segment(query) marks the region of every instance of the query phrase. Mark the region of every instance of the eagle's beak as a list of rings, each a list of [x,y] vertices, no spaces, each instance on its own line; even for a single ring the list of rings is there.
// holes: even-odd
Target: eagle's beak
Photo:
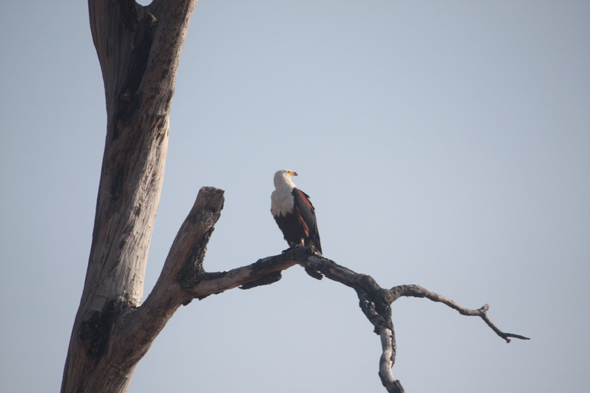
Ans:
[[[292,172],[292,176],[297,176],[299,175],[295,172]]]

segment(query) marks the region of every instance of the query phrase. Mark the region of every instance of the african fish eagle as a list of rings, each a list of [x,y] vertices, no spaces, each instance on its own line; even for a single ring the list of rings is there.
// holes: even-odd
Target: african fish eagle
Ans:
[[[271,196],[271,212],[290,247],[301,246],[313,246],[317,251],[322,252],[315,213],[315,210],[307,194],[297,188],[291,179],[296,173],[290,170],[278,170],[274,176],[274,181],[275,189]]]

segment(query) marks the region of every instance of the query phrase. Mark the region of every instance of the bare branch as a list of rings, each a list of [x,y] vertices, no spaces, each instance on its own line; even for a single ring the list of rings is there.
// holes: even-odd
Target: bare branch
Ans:
[[[414,297],[427,298],[433,301],[442,303],[458,311],[460,314],[468,316],[480,316],[486,323],[497,335],[506,340],[507,344],[511,341],[510,338],[515,338],[525,340],[530,340],[527,337],[515,334],[503,332],[493,324],[487,315],[489,308],[487,304],[476,310],[468,309],[461,306],[452,300],[436,293],[428,291],[424,288],[417,285],[404,285],[394,287],[390,290],[395,298],[394,300],[402,296],[407,297]]]
[[[223,206],[223,191],[212,188],[202,188],[193,208],[178,233],[157,284],[141,309],[151,315],[167,321],[180,304],[188,304],[192,298],[203,299],[212,294],[218,294],[234,288],[249,289],[257,286],[271,284],[281,279],[281,272],[297,264],[301,265],[313,277],[326,277],[350,287],[357,292],[360,308],[375,328],[374,331],[381,337],[382,351],[379,364],[379,375],[384,386],[391,393],[403,393],[404,389],[399,381],[394,378],[391,370],[395,362],[396,350],[396,343],[391,311],[391,304],[401,297],[421,297],[445,304],[463,315],[481,317],[497,334],[508,342],[510,337],[528,340],[525,336],[501,332],[487,317],[488,304],[477,310],[466,309],[452,300],[417,285],[402,285],[387,289],[381,288],[371,276],[357,273],[316,253],[313,248],[303,247],[296,247],[286,250],[282,254],[261,259],[252,264],[223,272],[205,272],[202,265],[206,245]],[[141,336],[138,331],[135,336]]]
[[[456,310],[463,315],[481,317],[496,334],[508,342],[513,338],[528,340],[529,338],[516,334],[501,332],[491,321],[487,315],[488,304],[476,310],[466,309],[452,300],[416,285],[408,285],[396,286],[389,290],[381,288],[372,277],[357,273],[319,255],[312,255],[305,261],[299,263],[306,268],[317,271],[332,279],[355,289],[360,301],[360,307],[370,321],[375,327],[375,332],[380,335],[383,351],[380,361],[379,375],[383,384],[389,392],[400,393],[404,391],[400,382],[394,379],[391,369],[395,361],[396,351],[395,335],[391,318],[391,304],[401,296],[420,297],[425,297],[433,301],[440,302]]]
[[[424,297],[447,305],[464,315],[481,317],[497,334],[508,342],[510,337],[528,339],[522,336],[501,332],[486,316],[487,305],[477,310],[466,309],[449,299],[416,285],[403,285],[387,289],[381,288],[371,276],[357,273],[318,254],[313,248],[297,247],[286,250],[282,254],[261,259],[252,264],[223,272],[206,272],[202,266],[208,242],[223,208],[224,201],[223,190],[210,187],[202,187],[190,212],[181,227],[173,243],[160,276],[154,288],[142,306],[121,311],[121,323],[116,324],[117,328],[114,335],[117,347],[129,349],[127,361],[133,359],[137,361],[147,352],[152,342],[181,304],[187,305],[194,298],[201,300],[212,294],[218,294],[237,287],[248,289],[280,281],[282,271],[299,264],[313,277],[320,278],[324,276],[352,288],[357,292],[360,308],[374,327],[374,331],[381,337],[382,353],[379,364],[379,377],[389,393],[403,393],[404,389],[399,381],[394,378],[392,371],[396,355],[396,343],[390,304],[401,297]]]
[[[213,187],[202,187],[192,208],[178,232],[171,247],[158,280],[144,304],[137,310],[140,314],[144,313],[159,314],[174,312],[182,304],[187,304],[195,296],[189,292],[196,280],[205,275],[203,263],[208,243],[214,229],[214,226],[220,217],[224,202],[224,191]],[[143,316],[137,317],[143,319]]]
[[[299,263],[313,277],[325,277],[355,289],[359,298],[359,306],[368,319],[375,327],[375,332],[381,337],[382,351],[379,364],[379,375],[383,385],[391,393],[403,393],[404,389],[399,381],[394,378],[391,370],[395,362],[396,350],[396,343],[391,311],[391,304],[401,297],[424,297],[434,301],[443,303],[464,315],[481,317],[497,334],[509,343],[509,337],[528,339],[522,336],[500,331],[489,319],[486,313],[488,305],[476,310],[466,309],[450,299],[427,290],[417,285],[403,285],[387,289],[381,288],[371,276],[357,273],[318,254],[312,248],[297,247],[286,250],[282,254],[261,259],[252,264],[223,272],[205,272],[202,266],[204,251],[198,244],[207,242],[222,206],[223,191],[210,188],[203,188],[195,204],[175,240],[158,283],[142,308],[150,309],[151,303],[159,304],[163,312],[170,311],[171,304],[175,305],[174,310],[181,304],[188,304],[192,298],[203,299],[212,294],[218,294],[237,287],[248,289],[258,286],[271,284],[281,279],[281,271]],[[214,207],[208,202],[201,201],[201,193],[217,195],[222,199],[214,203]],[[216,211],[215,219],[206,219],[203,211]],[[209,222],[204,226],[203,221]]]
[[[312,253],[311,249],[302,247],[291,249],[280,255],[264,258],[250,265],[230,270],[226,272],[212,273],[207,273],[197,281],[192,289],[193,295],[197,298],[201,299],[212,294],[218,294],[238,286],[242,289],[249,289],[263,285],[268,285],[280,280],[281,276],[280,272],[289,268],[296,264],[306,260]]]
[[[381,342],[382,346],[382,354],[380,359],[379,374],[383,385],[389,393],[404,393],[404,390],[399,380],[395,380],[391,370],[395,362],[396,350],[395,334],[393,329],[383,328],[380,331]]]

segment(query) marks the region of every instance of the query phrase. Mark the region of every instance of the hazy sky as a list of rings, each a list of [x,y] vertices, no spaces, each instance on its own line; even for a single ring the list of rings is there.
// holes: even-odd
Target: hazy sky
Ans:
[[[324,255],[358,272],[372,275],[383,287],[416,283],[474,309],[488,303],[490,316],[500,329],[533,338],[506,344],[479,319],[464,317],[447,307],[424,299],[401,299],[392,305],[399,353],[393,371],[408,392],[586,392],[590,383],[590,303],[587,287],[590,280],[590,1],[292,1],[202,0],[197,4],[181,59],[171,117],[170,141],[162,196],[150,252],[144,291],[146,297],[155,283],[173,239],[202,185],[226,190],[225,208],[210,243],[204,267],[210,271],[227,270],[282,252],[287,246],[269,211],[273,172],[287,167],[300,173],[295,183],[310,195],[316,207]],[[82,290],[90,246],[106,126],[104,93],[98,60],[91,40],[86,1],[0,1],[0,392],[58,392],[70,334]],[[384,392],[377,374],[381,343],[359,308],[355,291],[328,280],[315,281],[295,266],[277,284],[248,291],[234,290],[180,308],[135,370],[130,393],[183,392]]]

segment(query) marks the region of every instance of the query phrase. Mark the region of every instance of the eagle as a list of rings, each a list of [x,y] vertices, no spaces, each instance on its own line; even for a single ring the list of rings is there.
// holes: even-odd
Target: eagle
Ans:
[[[296,187],[291,178],[298,174],[291,170],[278,170],[274,176],[274,183],[275,189],[272,193],[271,198],[271,212],[290,247],[302,246],[313,247],[321,254],[322,252],[314,206],[311,203],[308,195]]]

